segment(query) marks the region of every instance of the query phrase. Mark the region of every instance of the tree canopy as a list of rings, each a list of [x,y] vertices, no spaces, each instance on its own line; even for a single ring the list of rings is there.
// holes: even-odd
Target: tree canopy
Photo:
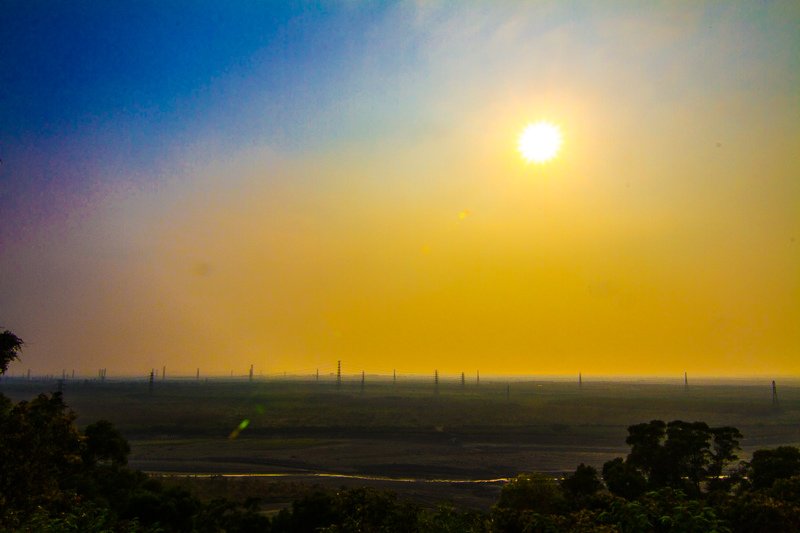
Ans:
[[[10,331],[9,330],[0,331],[0,374],[5,374],[10,363],[16,360],[19,360],[20,353],[24,344],[23,340]]]
[[[683,490],[688,494],[698,494],[702,481],[718,478],[727,466],[738,458],[736,454],[742,434],[735,428],[729,427],[710,428],[705,422],[686,422],[677,420],[666,423],[660,419],[629,426],[626,442],[632,448],[626,459],[619,458],[609,462],[603,468],[604,480],[612,492],[627,498],[634,498],[645,491],[667,487]]]

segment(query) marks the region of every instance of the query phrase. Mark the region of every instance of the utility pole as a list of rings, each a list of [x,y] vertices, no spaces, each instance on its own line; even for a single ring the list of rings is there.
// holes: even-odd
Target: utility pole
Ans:
[[[166,379],[165,378],[165,374],[166,376],[165,371],[166,367],[164,366],[162,366],[162,380]]]
[[[200,376],[200,371],[199,366],[196,371],[196,380],[200,381],[199,380]]]
[[[688,374],[685,370],[684,375],[684,389],[687,390],[688,390]]]
[[[362,395],[364,393],[365,385],[365,372],[366,371],[362,370],[361,377],[361,391]]]
[[[341,388],[341,360],[338,360],[337,365],[337,388]]]
[[[252,382],[253,380],[254,365],[252,364],[250,365],[249,374],[249,381]]]
[[[774,379],[772,382],[772,404],[775,408],[779,405],[778,400],[778,396],[777,394],[776,383]]]
[[[582,388],[582,375],[579,371],[579,378],[578,380],[579,388]]]
[[[464,389],[465,387],[465,374],[463,371],[461,374],[461,388]]]
[[[476,385],[479,386],[480,384],[480,374],[478,369],[476,372]]]
[[[393,385],[396,385],[397,378],[396,377],[396,369],[393,369]]]
[[[435,393],[438,394],[439,390],[439,380],[438,369],[436,369],[435,372],[434,377]]]
[[[149,381],[148,388],[150,393],[152,393],[154,384],[155,372],[154,368],[153,370],[152,368],[149,377]]]

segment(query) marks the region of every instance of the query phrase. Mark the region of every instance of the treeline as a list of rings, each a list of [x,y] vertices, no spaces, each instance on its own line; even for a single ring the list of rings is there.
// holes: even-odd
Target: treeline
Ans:
[[[628,427],[629,455],[607,462],[600,471],[583,464],[560,481],[537,474],[521,474],[504,486],[496,504],[489,512],[463,511],[445,506],[429,510],[388,493],[361,489],[310,493],[270,518],[260,513],[258,500],[203,502],[185,490],[168,486],[126,466],[129,444],[108,421],[99,421],[79,431],[75,424],[76,415],[68,408],[59,392],[16,403],[0,394],[0,531],[258,532],[469,532],[642,532],[723,532],[800,531],[800,450],[790,447],[755,451],[750,462],[738,461],[740,431],[730,427],[713,428],[702,422],[653,421]]]

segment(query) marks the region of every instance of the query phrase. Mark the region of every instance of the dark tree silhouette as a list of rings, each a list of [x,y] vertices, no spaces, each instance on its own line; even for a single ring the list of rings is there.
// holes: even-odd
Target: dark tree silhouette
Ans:
[[[565,477],[561,484],[562,488],[573,500],[578,498],[591,496],[600,490],[602,486],[597,470],[593,467],[580,463],[576,469],[575,472]]]
[[[562,511],[565,507],[565,500],[557,482],[549,477],[538,473],[531,474],[521,474],[507,483],[501,490],[497,505],[498,508],[511,510],[517,512],[526,510],[544,514],[553,514]]]
[[[647,489],[647,481],[637,468],[630,463],[619,457],[604,464],[602,470],[602,476],[610,492],[618,496],[631,500],[635,499],[642,495]]]
[[[127,457],[130,452],[130,447],[127,441],[108,420],[100,420],[84,428],[85,440],[82,455],[84,462],[88,465],[93,465],[99,462],[105,462],[114,465],[122,466],[127,464]]]
[[[686,494],[694,496],[700,493],[701,482],[719,477],[727,465],[735,460],[741,435],[737,429],[732,427],[710,428],[705,422],[686,422],[678,420],[667,423],[659,420],[628,427],[629,435],[625,442],[631,446],[631,451],[624,462],[621,458],[606,463],[603,469],[603,476],[611,492],[628,498],[637,497],[642,489],[641,482],[646,482],[646,487],[651,490],[667,487],[683,490]]]
[[[708,474],[707,467],[711,459],[710,442],[712,434],[708,425],[703,422],[694,422],[672,421],[667,426],[667,438],[664,444],[664,448],[667,458],[666,465],[669,469],[660,475],[667,480],[666,485],[675,488],[682,488],[688,493],[699,492],[699,485],[701,481],[706,479]]]
[[[777,479],[786,479],[800,475],[800,449],[790,446],[782,446],[775,449],[762,449],[754,452],[750,463],[750,478],[755,489],[770,488]]]
[[[15,360],[19,360],[19,355],[25,342],[9,330],[5,330],[0,333],[0,374],[5,374],[10,363]]]
[[[63,486],[80,468],[81,437],[74,423],[76,416],[64,403],[60,393],[49,395],[41,394],[33,400],[20,402],[0,416],[0,501],[0,521],[6,510],[11,509],[27,512],[39,505],[45,506],[64,499]]]
[[[734,427],[724,426],[726,427],[714,428],[711,431],[713,436],[712,459],[709,469],[709,474],[715,476],[721,475],[724,467],[727,463],[731,463],[738,459],[736,452],[739,448],[739,439],[743,439],[743,435]]]

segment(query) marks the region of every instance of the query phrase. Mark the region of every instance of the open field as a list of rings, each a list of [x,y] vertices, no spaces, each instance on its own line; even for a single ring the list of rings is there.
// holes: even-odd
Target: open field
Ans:
[[[712,384],[691,386],[645,383],[617,383],[513,382],[483,382],[479,384],[442,383],[437,392],[431,382],[406,381],[393,385],[390,380],[368,382],[362,393],[359,381],[343,383],[340,389],[332,382],[263,380],[213,380],[205,381],[156,381],[151,392],[147,383],[130,381],[66,381],[62,387],[66,401],[79,415],[79,426],[103,418],[112,421],[131,442],[131,466],[153,473],[284,474],[254,479],[210,478],[179,481],[215,491],[238,492],[243,484],[260,485],[262,494],[268,486],[289,498],[298,485],[373,485],[409,492],[424,501],[439,493],[466,505],[479,506],[493,502],[500,483],[458,484],[454,481],[500,479],[530,470],[555,474],[573,470],[581,462],[601,467],[604,461],[626,454],[626,426],[653,419],[703,421],[713,426],[732,425],[744,433],[743,458],[757,448],[800,443],[800,386],[779,387],[780,406],[773,406],[770,385]],[[57,390],[56,382],[4,379],[0,391],[15,400],[27,399],[39,392]],[[356,477],[320,477],[316,474],[337,474]],[[237,427],[244,427],[233,439],[232,433]]]

